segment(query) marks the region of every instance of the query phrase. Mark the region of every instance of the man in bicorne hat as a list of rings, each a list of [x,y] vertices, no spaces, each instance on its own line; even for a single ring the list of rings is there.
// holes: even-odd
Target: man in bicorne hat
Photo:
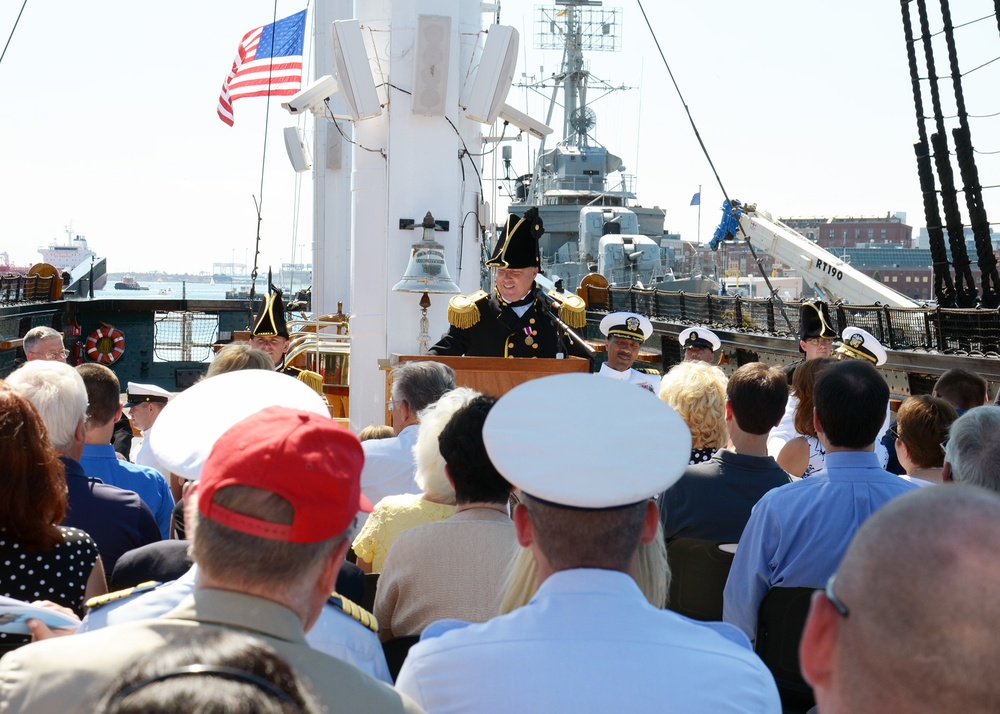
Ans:
[[[555,357],[558,349],[558,333],[547,313],[547,307],[534,282],[540,268],[538,240],[545,230],[536,208],[531,208],[521,217],[510,215],[486,266],[496,269],[495,289],[492,295],[481,290],[467,296],[459,295],[451,299],[448,310],[449,331],[429,350],[429,354],[499,357]],[[570,307],[564,304],[560,310],[560,317],[572,328],[582,327],[586,322],[585,307]]]
[[[715,333],[703,327],[691,327],[684,330],[677,337],[684,350],[684,361],[701,361],[711,364],[716,364],[715,352],[721,347],[721,341]]]
[[[318,373],[298,368],[284,363],[289,344],[289,337],[281,291],[271,285],[251,333],[251,343],[253,347],[262,350],[270,356],[275,366],[275,370],[294,377],[305,383],[318,393],[323,395],[323,377]]]
[[[644,316],[628,312],[617,312],[605,316],[600,323],[600,330],[607,338],[607,362],[602,364],[598,374],[602,376],[638,385],[657,395],[661,379],[658,373],[649,373],[634,369],[633,365],[637,358],[642,343],[652,335],[653,330],[651,322]]]
[[[805,356],[801,359],[783,367],[790,389],[795,368],[807,360],[830,357],[834,342],[838,335],[833,327],[827,304],[820,301],[806,301],[800,305],[800,331],[799,350]],[[768,454],[776,459],[785,443],[798,436],[794,426],[794,417],[799,401],[795,394],[791,394],[786,405],[785,413],[777,426],[771,431],[768,441]]]
[[[821,357],[830,357],[834,341],[838,335],[832,324],[827,304],[820,301],[805,301],[800,307],[800,334],[799,349],[803,354],[804,358],[783,367],[789,384],[791,386],[794,369],[805,361]]]

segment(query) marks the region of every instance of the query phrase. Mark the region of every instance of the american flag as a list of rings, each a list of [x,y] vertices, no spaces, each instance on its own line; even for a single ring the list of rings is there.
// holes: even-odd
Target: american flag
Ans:
[[[306,15],[304,11],[250,31],[242,38],[231,70],[223,84],[217,111],[221,120],[231,126],[234,122],[232,103],[238,98],[266,96],[292,96],[301,89],[303,47]]]

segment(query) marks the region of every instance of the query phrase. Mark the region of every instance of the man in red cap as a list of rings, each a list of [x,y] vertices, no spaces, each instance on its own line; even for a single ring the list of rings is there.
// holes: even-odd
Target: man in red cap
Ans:
[[[215,630],[235,629],[252,634],[270,646],[308,681],[327,712],[386,711],[421,711],[410,700],[352,666],[310,648],[303,634],[315,623],[331,591],[350,541],[348,535],[358,509],[370,510],[370,503],[361,495],[360,474],[364,459],[358,438],[325,416],[281,407],[269,407],[235,425],[218,440],[202,470],[195,497],[188,503],[188,518],[198,534],[192,547],[201,574],[195,593],[161,618],[119,625],[84,634],[41,641],[12,652],[0,662],[0,700],[5,710],[23,712],[89,712],[93,701],[128,663],[155,649],[168,646],[193,627]]]

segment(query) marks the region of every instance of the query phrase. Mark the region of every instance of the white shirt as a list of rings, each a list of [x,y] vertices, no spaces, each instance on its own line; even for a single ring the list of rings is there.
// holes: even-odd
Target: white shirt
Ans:
[[[421,491],[414,480],[416,465],[413,450],[419,431],[419,425],[415,424],[405,427],[396,437],[385,439],[371,439],[361,442],[365,457],[365,461],[361,476],[362,492],[368,497],[373,505],[386,496],[407,493],[420,493]]]
[[[600,371],[596,373],[601,376],[637,385],[646,389],[658,395],[661,379],[660,375],[643,373],[632,368],[626,371],[620,371],[610,368],[606,362],[601,365]]]
[[[377,679],[392,684],[391,678],[381,645],[376,633],[339,609],[328,604],[323,609],[315,625],[306,635],[306,640],[312,648],[353,665]],[[119,624],[158,617],[170,611],[195,590],[198,566],[193,565],[182,577],[170,583],[166,583],[140,595],[105,604],[89,612],[76,632],[81,633]]]
[[[700,623],[649,605],[634,581],[624,573],[593,568],[557,572],[546,579],[528,605],[482,624],[467,625],[421,641],[409,651],[395,687],[414,699],[430,714],[449,712],[627,712],[668,711],[676,714],[782,712],[773,677],[737,629],[718,623]]]

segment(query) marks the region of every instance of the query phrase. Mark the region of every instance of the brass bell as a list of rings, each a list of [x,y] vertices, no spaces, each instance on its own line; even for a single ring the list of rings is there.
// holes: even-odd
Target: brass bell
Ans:
[[[410,260],[403,276],[392,288],[393,291],[424,293],[448,293],[452,294],[460,292],[459,286],[451,280],[447,267],[444,246],[434,240],[435,222],[429,211],[422,222],[423,238],[412,246]]]

